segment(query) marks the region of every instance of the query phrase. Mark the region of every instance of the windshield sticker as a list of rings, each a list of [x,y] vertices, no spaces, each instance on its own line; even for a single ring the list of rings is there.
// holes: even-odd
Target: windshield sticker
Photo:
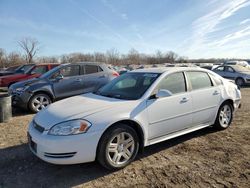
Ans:
[[[149,77],[154,78],[158,76],[158,74],[147,73],[143,75],[145,77]]]

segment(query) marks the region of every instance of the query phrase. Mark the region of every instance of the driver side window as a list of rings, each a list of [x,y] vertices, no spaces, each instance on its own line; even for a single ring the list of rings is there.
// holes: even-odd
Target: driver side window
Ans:
[[[184,76],[182,72],[178,72],[180,73],[174,73],[165,77],[160,83],[157,88],[158,90],[162,89],[169,90],[172,94],[176,94],[186,92],[186,86]]]
[[[76,76],[80,75],[80,66],[78,65],[73,65],[65,67],[62,68],[54,74],[53,75],[51,78],[51,79],[55,79],[58,75],[62,75],[64,77],[69,77]]]

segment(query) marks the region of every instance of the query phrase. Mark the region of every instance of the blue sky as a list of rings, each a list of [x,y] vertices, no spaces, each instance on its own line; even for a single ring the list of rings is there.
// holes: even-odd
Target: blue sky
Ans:
[[[32,37],[37,39],[40,43],[40,47],[39,56],[44,56],[58,55],[75,52],[105,52],[111,48],[115,48],[121,53],[127,53],[132,47],[142,53],[154,54],[158,49],[163,52],[172,51],[189,58],[250,58],[250,0],[157,0],[153,1],[147,0],[50,0],[0,0],[0,48],[4,48],[8,52],[14,51],[21,52],[21,49],[17,46],[17,41],[24,37]]]

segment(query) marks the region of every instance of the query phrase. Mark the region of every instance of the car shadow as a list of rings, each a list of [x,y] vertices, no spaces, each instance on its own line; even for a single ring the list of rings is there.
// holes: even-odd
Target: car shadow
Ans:
[[[80,185],[105,176],[109,174],[115,173],[115,172],[107,170],[102,167],[96,162],[82,164],[70,165],[55,165],[44,162],[33,155],[29,150],[27,143],[21,145],[0,149],[0,187],[66,187],[70,187]],[[215,132],[214,128],[209,127],[204,129],[166,141],[150,146],[146,147],[143,152],[139,154],[136,160],[141,160],[146,157],[150,155],[154,154],[167,149],[191,139],[209,134]]]
[[[18,108],[16,108],[12,107],[12,117],[15,117],[29,115],[31,115],[34,114],[29,111],[24,109]]]

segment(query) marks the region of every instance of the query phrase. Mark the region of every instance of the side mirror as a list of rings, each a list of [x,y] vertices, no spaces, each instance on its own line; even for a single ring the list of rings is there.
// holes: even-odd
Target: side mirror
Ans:
[[[63,79],[64,78],[63,75],[60,74],[56,76],[55,80],[57,80],[58,81]]]
[[[173,95],[172,92],[168,91],[170,90],[161,89],[155,94],[155,98],[161,98],[168,97]]]

